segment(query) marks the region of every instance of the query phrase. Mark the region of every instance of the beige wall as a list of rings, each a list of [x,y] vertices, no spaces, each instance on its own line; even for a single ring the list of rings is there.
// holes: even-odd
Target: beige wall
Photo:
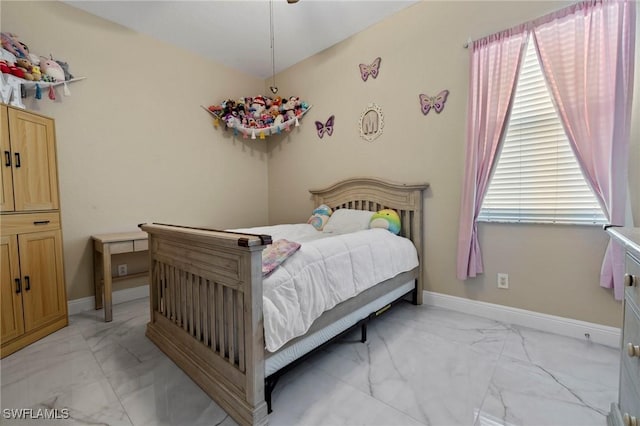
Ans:
[[[478,38],[535,18],[565,6],[570,2],[429,2],[417,4],[339,44],[296,65],[276,77],[281,93],[297,95],[315,105],[298,130],[280,140],[269,141],[269,219],[271,223],[306,220],[313,208],[307,189],[325,186],[341,179],[356,175],[376,176],[402,182],[428,182],[432,185],[425,199],[425,266],[426,290],[614,326],[621,325],[621,304],[613,300],[611,291],[599,287],[599,269],[608,238],[599,227],[577,226],[481,224],[479,230],[486,274],[462,283],[455,278],[458,220],[464,161],[465,118],[468,87],[468,51],[462,47],[468,37]],[[371,144],[358,137],[357,118],[369,102],[376,102],[384,111],[384,134]],[[424,117],[419,108],[418,93],[434,95],[444,88],[450,91],[444,111],[439,115],[432,112]],[[383,58],[378,79],[360,80],[358,63],[370,63],[378,56]],[[314,120],[324,121],[332,114],[336,115],[334,135],[320,139],[315,134]],[[496,272],[510,273],[510,290],[499,290],[496,286]],[[640,210],[637,194],[640,187],[637,173],[631,177],[635,212]],[[640,141],[636,120],[632,152],[637,161]]]
[[[153,221],[212,226],[221,228],[260,225],[267,221],[267,160],[264,141],[233,140],[228,133],[213,128],[211,118],[198,106],[215,103],[226,97],[257,93],[262,89],[263,81],[224,67],[172,46],[152,39],[58,2],[14,2],[2,0],[1,28],[19,35],[34,52],[67,60],[75,76],[87,76],[86,80],[69,85],[73,96],[65,99],[59,89],[59,101],[53,102],[45,97],[41,100],[27,99],[27,107],[54,118],[56,122],[66,279],[69,300],[93,295],[90,234],[135,230],[138,223]],[[130,262],[129,270],[135,270],[140,262],[136,257],[121,262]]]

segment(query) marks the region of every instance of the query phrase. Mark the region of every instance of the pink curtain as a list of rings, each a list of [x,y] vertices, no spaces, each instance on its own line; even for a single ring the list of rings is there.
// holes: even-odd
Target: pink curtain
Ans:
[[[457,277],[463,280],[483,272],[482,258],[477,235],[477,219],[504,133],[513,98],[519,69],[528,33],[525,24],[517,27],[473,42],[470,57],[470,76],[467,119],[465,174],[463,183],[459,229],[457,261]]]
[[[549,15],[533,23],[533,35],[546,79],[569,140],[585,177],[594,191],[610,223],[624,226],[627,189],[627,176],[634,66],[635,14],[635,1],[599,1],[583,2]],[[615,243],[610,243],[603,262],[601,274],[601,286],[614,289],[615,299],[623,299],[623,285],[624,255],[622,247]]]

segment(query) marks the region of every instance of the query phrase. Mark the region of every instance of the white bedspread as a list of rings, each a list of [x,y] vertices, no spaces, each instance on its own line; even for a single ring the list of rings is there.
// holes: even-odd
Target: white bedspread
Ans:
[[[266,350],[274,352],[291,339],[304,334],[318,317],[327,310],[369,288],[402,272],[409,271],[418,265],[417,253],[413,244],[410,240],[395,235],[384,229],[373,229],[340,235],[321,233],[308,224],[297,224],[245,229],[239,231],[272,235],[273,241],[283,238],[301,243],[301,248],[263,280],[263,309]]]

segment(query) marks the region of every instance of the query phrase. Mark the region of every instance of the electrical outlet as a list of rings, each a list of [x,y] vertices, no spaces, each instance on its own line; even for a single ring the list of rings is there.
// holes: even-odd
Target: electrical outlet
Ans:
[[[498,273],[497,276],[497,287],[501,289],[508,289],[509,287],[509,281],[508,274],[506,273]]]
[[[123,276],[127,275],[127,264],[119,264],[117,268],[118,272],[118,276]]]

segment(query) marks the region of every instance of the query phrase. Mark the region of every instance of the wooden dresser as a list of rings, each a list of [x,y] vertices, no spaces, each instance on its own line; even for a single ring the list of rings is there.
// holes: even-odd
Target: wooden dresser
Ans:
[[[2,162],[0,204],[0,357],[4,357],[67,325],[68,321],[66,293],[64,274],[62,237],[60,214],[54,119],[0,104],[0,152]]]
[[[606,230],[614,239],[622,243],[626,250],[625,266],[626,270],[625,277],[624,321],[623,325],[619,396],[618,404],[613,403],[611,411],[608,417],[608,425],[613,426],[640,426],[640,228],[619,228],[611,227]]]

